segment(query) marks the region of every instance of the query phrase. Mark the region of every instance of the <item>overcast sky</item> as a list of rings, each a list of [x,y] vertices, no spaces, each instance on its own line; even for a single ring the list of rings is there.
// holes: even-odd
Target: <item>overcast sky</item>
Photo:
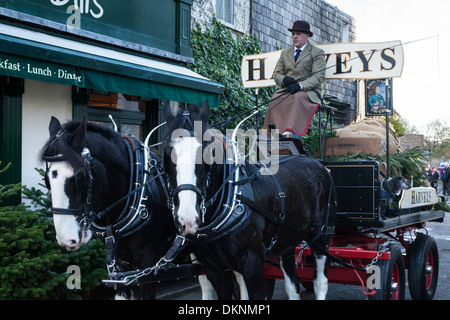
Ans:
[[[404,52],[404,64],[402,76],[393,80],[393,89],[394,109],[411,124],[416,126],[423,134],[427,123],[439,118],[450,124],[450,21],[449,14],[450,2],[443,0],[407,0],[325,0],[330,4],[337,7],[342,11],[355,18],[356,28],[356,42],[378,42],[394,40],[402,40]]]

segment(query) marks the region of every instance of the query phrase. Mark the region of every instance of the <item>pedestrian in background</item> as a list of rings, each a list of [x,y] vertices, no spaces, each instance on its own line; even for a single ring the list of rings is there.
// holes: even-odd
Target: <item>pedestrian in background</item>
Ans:
[[[431,170],[429,165],[427,165],[425,169],[425,171],[424,175],[430,186],[431,186],[432,174],[432,170]]]
[[[449,182],[450,174],[449,163],[447,162],[443,171],[443,175],[442,179],[443,183],[443,196],[450,195],[449,187]]]
[[[438,181],[440,177],[439,174],[439,172],[437,171],[435,166],[433,166],[431,172],[431,178],[430,183],[431,187],[435,188],[436,192],[437,192]]]

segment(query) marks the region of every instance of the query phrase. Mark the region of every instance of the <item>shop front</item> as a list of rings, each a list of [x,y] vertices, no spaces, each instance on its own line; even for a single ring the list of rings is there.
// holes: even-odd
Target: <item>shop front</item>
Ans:
[[[21,182],[29,187],[38,185],[41,176],[33,169],[42,165],[37,162],[38,152],[48,137],[48,125],[51,115],[59,118],[61,122],[86,117],[89,121],[101,122],[113,127],[111,115],[122,134],[132,134],[141,139],[157,124],[162,121],[161,111],[166,103],[176,106],[188,103],[200,104],[207,98],[212,106],[219,106],[219,97],[223,92],[223,85],[207,79],[188,69],[188,64],[193,61],[190,45],[190,11],[192,0],[159,1],[155,0],[93,0],[48,0],[20,1],[0,0],[0,160],[4,165],[11,162],[11,168],[0,176],[0,184]]]

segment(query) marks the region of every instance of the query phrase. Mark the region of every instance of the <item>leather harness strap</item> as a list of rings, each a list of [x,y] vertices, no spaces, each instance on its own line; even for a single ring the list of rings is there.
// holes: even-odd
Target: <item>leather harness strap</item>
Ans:
[[[277,188],[278,193],[280,200],[280,211],[278,216],[279,220],[279,224],[277,224],[277,226],[268,248],[266,250],[266,254],[270,252],[273,248],[278,239],[278,235],[282,225],[285,223],[285,193],[284,193],[278,180],[275,175],[271,175],[272,178]]]
[[[173,190],[173,197],[174,197],[181,191],[183,191],[188,190],[193,191],[199,195],[201,198],[202,196],[202,191],[196,186],[192,184],[182,184],[178,186]]]

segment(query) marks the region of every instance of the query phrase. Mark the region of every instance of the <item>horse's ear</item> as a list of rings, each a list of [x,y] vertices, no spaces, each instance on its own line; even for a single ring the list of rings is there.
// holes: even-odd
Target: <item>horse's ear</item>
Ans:
[[[166,123],[170,123],[175,117],[173,114],[171,106],[167,103],[163,111],[163,115],[166,122]]]
[[[87,127],[87,122],[85,118],[83,118],[83,120],[80,124],[74,131],[72,135],[71,146],[72,148],[78,152],[82,152],[81,151],[84,146],[84,141],[86,133]]]
[[[49,129],[50,137],[55,136],[62,128],[60,121],[55,117],[52,116],[51,119],[49,126]]]
[[[205,100],[200,108],[199,113],[200,118],[203,122],[207,122],[209,118],[210,110],[209,103],[208,99],[206,100]]]

